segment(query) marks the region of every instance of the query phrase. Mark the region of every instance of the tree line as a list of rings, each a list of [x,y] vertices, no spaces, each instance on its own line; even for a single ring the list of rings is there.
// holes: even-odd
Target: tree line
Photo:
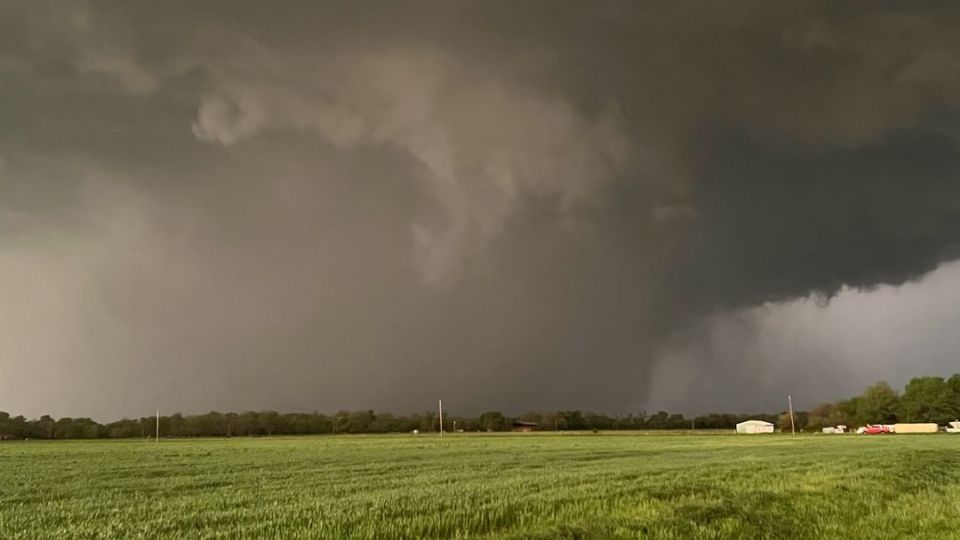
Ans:
[[[439,430],[439,420],[435,412],[400,415],[362,410],[358,411],[341,411],[331,415],[320,413],[281,413],[274,411],[252,411],[240,413],[213,412],[194,415],[173,414],[159,417],[159,434],[163,438],[336,434],[435,432]],[[508,416],[498,411],[489,411],[475,417],[444,415],[443,423],[445,431],[484,432],[511,431],[518,422],[536,425],[536,429],[546,431],[613,430],[702,429],[732,428],[737,423],[749,418],[776,421],[778,415],[713,414],[691,418],[662,411],[652,414],[641,411],[634,414],[612,416],[575,410],[542,413],[531,412],[516,416]],[[31,420],[0,411],[0,439],[78,439],[155,437],[158,422],[155,416],[128,419],[102,424],[88,418],[53,418],[47,415]]]
[[[429,432],[439,431],[439,420],[435,412],[400,415],[362,411],[340,411],[334,414],[312,413],[282,413],[271,411],[185,415],[179,413],[159,417],[159,433],[161,437],[217,437],[291,435]],[[940,377],[921,377],[912,379],[900,394],[883,381],[866,388],[861,395],[833,403],[822,403],[807,411],[797,411],[793,417],[798,430],[819,431],[822,427],[840,425],[856,426],[871,423],[922,422],[946,423],[960,417],[960,373],[947,379]],[[662,411],[651,414],[644,412],[613,416],[575,410],[544,412],[532,412],[512,417],[497,411],[486,412],[478,416],[444,416],[444,430],[492,432],[513,430],[517,422],[536,425],[536,429],[545,431],[608,430],[630,430],[733,429],[737,423],[751,418],[775,423],[783,430],[790,431],[790,418],[786,411],[774,414],[742,414],[714,413],[693,417]],[[0,439],[59,439],[148,438],[156,435],[157,421],[153,416],[122,420],[101,424],[89,418],[53,418],[47,415],[31,420],[0,411]]]
[[[866,424],[890,424],[900,422],[936,423],[942,425],[960,418],[960,373],[947,378],[931,376],[912,378],[900,394],[884,381],[869,386],[858,396],[832,403],[821,403],[804,414],[802,427],[812,431],[823,427],[839,425],[858,426]],[[778,424],[783,427],[785,418],[781,415]]]

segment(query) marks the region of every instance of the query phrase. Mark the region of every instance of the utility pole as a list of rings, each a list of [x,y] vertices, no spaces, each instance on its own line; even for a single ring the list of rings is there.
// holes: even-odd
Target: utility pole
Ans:
[[[443,437],[443,417],[442,404],[442,400],[438,400],[439,412],[439,421],[440,437]]]
[[[160,413],[159,408],[156,412],[156,442],[159,442],[160,436]]]
[[[788,394],[788,405],[790,417],[792,435],[796,435],[795,426],[794,413],[792,403],[792,396]]]

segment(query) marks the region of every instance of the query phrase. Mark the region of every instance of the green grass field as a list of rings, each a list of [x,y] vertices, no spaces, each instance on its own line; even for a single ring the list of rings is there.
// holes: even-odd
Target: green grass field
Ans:
[[[960,538],[960,436],[761,436],[656,434],[498,435],[461,435],[449,436],[357,436],[174,441],[0,442],[0,539],[177,537],[360,538],[800,538],[828,537],[837,538]]]

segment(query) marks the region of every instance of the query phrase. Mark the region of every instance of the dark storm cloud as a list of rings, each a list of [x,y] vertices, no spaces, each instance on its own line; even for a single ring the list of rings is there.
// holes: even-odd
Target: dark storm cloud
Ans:
[[[380,407],[419,410],[437,396],[455,394],[462,409],[580,407],[617,411],[645,403],[651,386],[670,389],[676,381],[653,378],[665,343],[698,342],[701,317],[774,301],[914,280],[959,254],[960,200],[957,184],[960,89],[960,11],[950,3],[749,5],[740,3],[287,3],[281,9],[258,2],[171,2],[145,8],[122,3],[21,3],[0,7],[0,256],[3,389],[11,409],[114,415],[151,409]],[[692,365],[710,373],[711,353],[698,346]],[[718,357],[732,378],[739,367]],[[689,406],[710,406],[709,394]]]

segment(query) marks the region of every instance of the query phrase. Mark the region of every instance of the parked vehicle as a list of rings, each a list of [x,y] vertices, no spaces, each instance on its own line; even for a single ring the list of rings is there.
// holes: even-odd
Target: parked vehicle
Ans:
[[[919,433],[937,433],[939,430],[939,426],[935,423],[898,423],[893,425],[893,431],[898,434]]]
[[[862,429],[861,433],[870,435],[873,434],[887,434],[894,433],[894,431],[890,425],[868,425],[863,428]]]

